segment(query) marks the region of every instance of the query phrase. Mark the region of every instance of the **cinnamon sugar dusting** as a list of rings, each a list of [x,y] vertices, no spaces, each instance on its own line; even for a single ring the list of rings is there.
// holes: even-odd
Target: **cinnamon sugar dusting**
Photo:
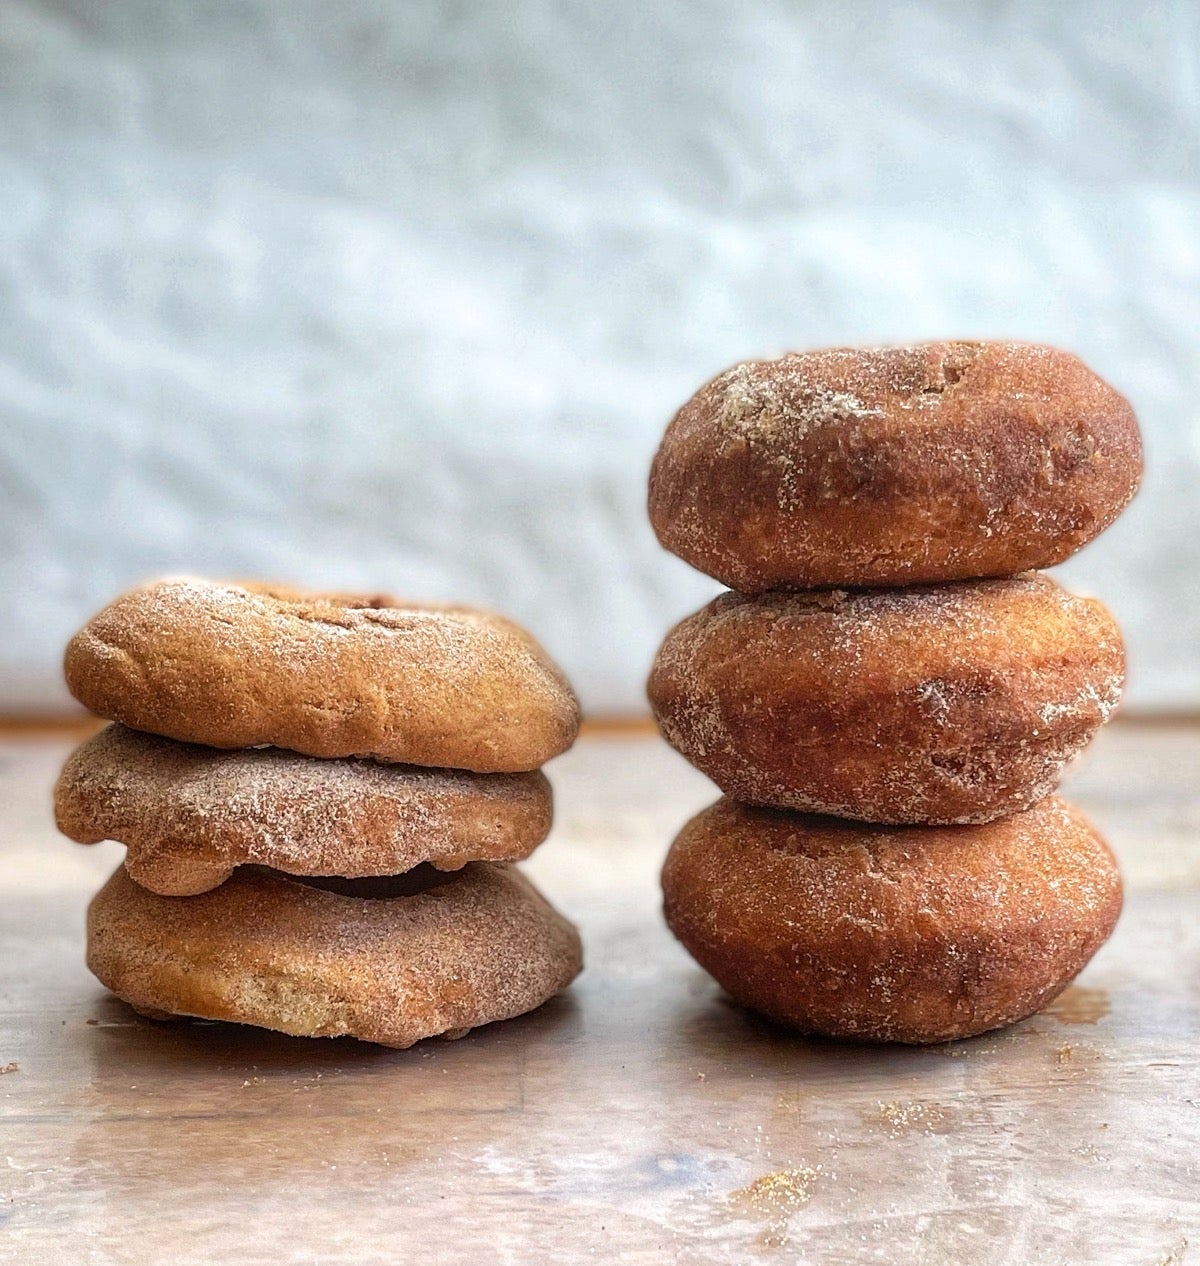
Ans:
[[[304,874],[358,876],[398,873],[427,860],[451,870],[472,859],[514,860],[528,855],[548,834],[552,814],[550,785],[540,772],[483,775],[454,770],[380,764],[361,760],[324,761],[279,749],[223,751],[142,734],[114,724],[83,743],[67,761],[56,790],[56,812],[62,831],[84,843],[110,837],[128,845],[127,865],[140,881],[157,891],[182,895],[202,891],[222,881],[233,867],[250,861]]]
[[[262,868],[245,868],[215,891],[184,899],[160,897],[131,882],[122,867],[93,900],[89,915],[88,965],[107,987],[140,1010],[250,1023],[302,1036],[352,1036],[402,1049],[427,1036],[448,1035],[534,1009],[569,983],[582,967],[579,934],[514,867],[477,862],[450,879],[408,896],[359,898],[326,891]]]
[[[765,1175],[744,1188],[732,1193],[729,1198],[730,1206],[740,1214],[757,1219],[767,1219],[768,1226],[762,1237],[764,1247],[784,1248],[789,1242],[788,1222],[792,1215],[807,1205],[825,1172],[820,1166],[788,1169]]]
[[[1062,562],[1112,523],[1137,490],[1142,464],[1140,433],[1129,403],[1073,356],[1051,348],[1008,342],[953,341],[883,348],[821,350],[741,363],[714,378],[683,405],[669,425],[650,472],[649,513],[662,545],[732,589],[670,631],[651,670],[647,691],[663,737],[727,795],[681,830],[663,866],[664,915],[679,940],[736,1000],[802,1032],[874,1041],[934,1044],[1000,1029],[1045,1008],[1111,934],[1122,904],[1121,878],[1106,844],[1074,809],[1051,796],[1067,765],[1117,708],[1124,682],[1124,649],[1118,627],[1101,604],[1071,595],[1034,570]],[[880,1102],[876,1119],[894,1136],[947,1129],[952,1114],[938,1104]],[[771,1206],[772,1175],[738,1196]],[[787,1234],[783,1215],[769,1234]]]
[[[951,1115],[947,1109],[935,1103],[893,1101],[879,1104],[875,1120],[881,1122],[894,1138],[912,1133],[933,1134],[943,1133],[951,1122]]]
[[[829,425],[835,426],[848,419],[875,416],[883,411],[868,405],[850,390],[832,390],[808,381],[804,374],[802,358],[796,357],[776,362],[772,372],[764,372],[764,362],[744,362],[715,378],[710,388],[714,401],[718,434],[723,444],[752,444],[786,438],[789,451],[812,430]],[[789,461],[788,451],[773,452],[773,460]]]
[[[669,632],[656,658],[649,684],[650,700],[665,738],[728,793],[749,802],[877,821],[978,823],[1026,807],[1053,790],[1066,766],[1116,708],[1124,680],[1124,654],[1117,628],[1101,604],[1074,597],[1046,577],[1035,574],[1006,580],[884,591],[785,593],[750,597],[726,593]]]
[[[1137,491],[1142,463],[1137,423],[1126,401],[1072,356],[1054,349],[1017,343],[945,342],[896,347],[813,351],[739,364],[717,376],[681,407],[668,428],[651,472],[650,515],[663,546],[733,588],[752,593],[779,587],[810,588],[833,584],[894,585],[1009,574],[1062,561],[1110,524]]]
[[[68,645],[65,667],[68,685],[79,700],[99,714],[142,730],[226,748],[273,744],[321,757],[356,756],[489,771],[533,769],[568,747],[578,731],[579,706],[563,675],[528,634],[505,619],[468,608],[397,603],[383,595],[308,594],[280,587],[176,579],[149,584],[120,597],[85,626]]]
[[[880,827],[743,806],[725,798],[686,825],[670,849],[663,873],[666,920],[687,949],[736,999],[804,1031],[879,1041],[940,1042],[1010,1024],[1037,1010],[1080,970],[1111,931],[1121,908],[1121,884],[1112,856],[1089,823],[1063,800],[1051,799],[1031,810],[975,828]],[[974,983],[983,977],[995,985],[985,998]]]

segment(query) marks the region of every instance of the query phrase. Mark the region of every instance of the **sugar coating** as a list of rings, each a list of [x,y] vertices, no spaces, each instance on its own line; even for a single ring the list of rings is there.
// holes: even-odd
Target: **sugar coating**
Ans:
[[[789,354],[775,360],[743,362],[717,376],[683,405],[667,429],[651,471],[649,507],[652,522],[663,546],[735,589],[751,593],[773,588],[898,585],[1011,574],[1060,563],[1111,523],[1136,492],[1142,471],[1141,438],[1129,403],[1072,355],[1049,348],[1019,343],[959,341],[872,349],[841,349]]]
[[[71,692],[90,710],[135,729],[223,748],[277,746],[324,758],[352,756],[485,772],[534,770],[572,744],[579,727],[579,706],[564,677],[527,633],[501,617],[469,608],[403,604],[384,595],[313,594],[278,586],[221,584],[197,579],[172,579],[145,585],[119,598],[85,625],[68,646],[64,669]]]
[[[1118,627],[1101,603],[1072,595],[1044,575],[892,590],[723,595],[670,631],[654,663],[647,691],[664,738],[731,796],[746,802],[885,823],[981,823],[1028,807],[1055,788],[1068,762],[1087,744],[1119,703],[1124,679],[1124,650]]]
[[[145,1013],[157,1016],[184,1015],[257,1025],[300,1036],[351,1036],[401,1049],[429,1036],[458,1037],[471,1028],[531,1011],[567,985],[582,968],[582,951],[576,931],[513,866],[473,862],[440,883],[395,897],[345,895],[262,868],[246,866],[214,891],[185,898],[159,896],[139,886],[120,867],[96,896],[88,909],[88,967],[112,992]]]
[[[1053,796],[1030,810],[981,826],[883,828],[744,806],[725,798],[686,825],[673,845],[662,873],[666,919],[680,941],[735,999],[805,1032],[877,1041],[931,1043],[967,1037],[1015,1022],[1045,1006],[1078,974],[1111,933],[1121,910],[1122,890],[1116,865],[1104,841],[1076,808]]]
[[[165,895],[188,895],[213,889],[239,865],[255,862],[295,874],[348,876],[395,875],[426,861],[450,871],[472,860],[517,860],[527,856],[548,834],[552,817],[552,792],[542,773],[490,774],[383,764],[358,759],[322,760],[275,748],[224,751],[143,734],[115,724],[86,741],[68,758],[55,790],[55,812],[61,831],[84,844],[110,838],[127,845],[126,868],[140,884]]]

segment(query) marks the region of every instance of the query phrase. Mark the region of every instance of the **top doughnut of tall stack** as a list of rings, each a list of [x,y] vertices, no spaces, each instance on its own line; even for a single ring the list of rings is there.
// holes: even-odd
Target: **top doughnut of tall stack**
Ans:
[[[745,594],[783,588],[900,586],[1016,574],[1061,563],[1106,529],[1135,495],[1142,473],[1141,441],[1134,413],[1126,400],[1070,353],[1027,343],[954,341],[872,349],[830,349],[742,363],[717,376],[681,407],[668,428],[650,472],[649,514],[661,545],[702,571]]]

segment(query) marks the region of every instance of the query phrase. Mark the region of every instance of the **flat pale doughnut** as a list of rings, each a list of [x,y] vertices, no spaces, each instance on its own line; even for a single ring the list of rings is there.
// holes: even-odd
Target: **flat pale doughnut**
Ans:
[[[662,878],[667,922],[688,951],[738,1002],[806,1033],[871,1041],[925,1044],[964,1038],[1019,1021],[1045,1006],[1069,984],[1110,936],[1122,907],[1120,874],[1106,844],[1078,810],[1055,797],[1028,811],[981,827],[880,828],[751,807],[723,799],[687,824],[668,854]]]
[[[1046,576],[1030,576],[889,591],[778,593],[750,597],[728,592],[672,629],[658,654],[648,684],[648,695],[664,737],[728,795],[746,802],[875,822],[906,823],[982,822],[1029,807],[1057,786],[1066,764],[1086,745],[1119,702],[1124,678],[1124,651],[1119,629],[1101,603],[1071,595]]]
[[[272,745],[323,758],[352,756],[486,772],[534,770],[571,745],[579,728],[579,706],[565,679],[530,635],[505,619],[475,609],[401,604],[383,595],[316,594],[279,586],[226,584],[185,579],[158,581],[130,591],[92,618],[69,643],[64,661],[68,688],[91,711],[135,729],[225,749]]]
[[[456,870],[468,861],[511,861],[527,857],[546,837],[552,821],[552,791],[543,773],[483,774],[346,759],[324,761],[276,748],[224,751],[136,732],[117,724],[86,741],[68,759],[55,789],[55,814],[60,831],[85,845],[111,838],[127,845],[126,869],[139,884],[163,895],[188,896],[217,887],[240,865],[253,862],[292,874],[355,877],[401,874],[426,861],[443,870]]]
[[[531,1011],[568,985],[581,969],[581,948],[577,932],[513,866],[472,862],[451,876],[422,869],[393,880],[297,880],[260,867],[241,868],[223,885],[198,897],[164,897],[141,888],[120,867],[96,896],[88,910],[87,964],[107,988],[142,1012],[158,1017],[181,1015],[251,1024],[299,1036],[350,1036],[401,1049],[431,1035],[460,1036],[469,1029]],[[413,896],[353,896],[334,889],[365,893],[405,892],[433,881]]]
[[[959,342],[895,347],[814,351],[740,364],[720,374],[683,405],[667,429],[650,474],[649,515],[662,545],[689,563],[743,593],[779,588],[894,586],[1014,574],[1060,563],[1109,526],[1136,493],[1143,469],[1138,425],[1128,402],[1070,353],[1016,342]]]

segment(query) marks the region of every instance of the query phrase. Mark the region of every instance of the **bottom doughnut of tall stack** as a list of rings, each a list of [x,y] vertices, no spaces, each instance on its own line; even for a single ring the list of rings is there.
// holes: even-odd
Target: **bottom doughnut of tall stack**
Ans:
[[[1048,1004],[1074,979],[1109,937],[1122,909],[1122,884],[1116,864],[1104,840],[1077,809],[1054,796],[1021,813],[980,826],[884,827],[747,806],[724,798],[688,823],[673,844],[662,872],[666,920],[682,944],[736,1001],[805,1033],[868,1041],[929,1044],[970,1037],[1023,1020]]]
[[[256,1025],[300,1036],[350,1036],[402,1049],[428,1037],[458,1038],[475,1027],[533,1010],[569,984],[582,968],[581,945],[576,931],[512,865],[476,862],[450,874],[425,865],[398,877],[355,880],[299,878],[258,866],[242,866],[220,886],[195,897],[164,897],[135,884],[121,866],[90,904],[87,931],[87,966],[113,993],[153,1019],[188,1016]]]

